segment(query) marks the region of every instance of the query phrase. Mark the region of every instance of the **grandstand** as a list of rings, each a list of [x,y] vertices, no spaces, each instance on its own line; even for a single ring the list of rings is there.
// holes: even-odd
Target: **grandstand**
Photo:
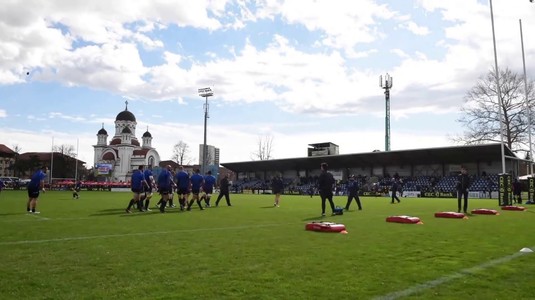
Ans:
[[[501,173],[501,144],[476,145],[449,147],[366,153],[316,156],[296,158],[226,163],[221,164],[226,168],[233,171],[236,176],[235,191],[240,191],[253,189],[259,192],[270,192],[270,180],[276,172],[283,175],[286,190],[293,193],[306,194],[316,185],[317,178],[320,172],[319,165],[323,162],[327,162],[337,181],[336,191],[343,194],[348,176],[354,174],[358,176],[362,192],[374,193],[378,195],[388,193],[391,183],[393,174],[398,174],[402,180],[402,188],[404,192],[452,193],[456,190],[456,176],[462,166],[466,167],[471,177],[471,185],[470,190],[489,193],[497,191],[498,174]],[[523,165],[523,159],[517,158],[513,152],[505,146],[506,168],[514,177],[522,175]]]

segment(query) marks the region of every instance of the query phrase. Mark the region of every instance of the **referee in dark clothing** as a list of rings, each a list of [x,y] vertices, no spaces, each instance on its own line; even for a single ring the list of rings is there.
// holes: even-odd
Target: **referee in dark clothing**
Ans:
[[[463,211],[466,215],[468,207],[468,190],[470,182],[469,177],[467,173],[467,171],[465,167],[461,167],[461,173],[458,175],[457,180],[457,188],[458,208],[458,212],[461,212],[461,200],[464,199],[463,207]]]
[[[322,216],[325,216],[326,200],[328,200],[330,204],[332,211],[332,215],[335,215],[334,210],[335,208],[333,200],[333,194],[332,190],[335,182],[333,175],[327,171],[328,167],[328,163],[321,163],[321,173],[318,178],[318,187],[319,193],[322,203]]]
[[[218,197],[216,201],[216,207],[217,207],[219,203],[223,196],[224,196],[228,206],[232,206],[230,202],[229,191],[229,186],[230,186],[228,178],[228,174],[225,174],[223,178],[221,179],[219,188],[220,190]]]

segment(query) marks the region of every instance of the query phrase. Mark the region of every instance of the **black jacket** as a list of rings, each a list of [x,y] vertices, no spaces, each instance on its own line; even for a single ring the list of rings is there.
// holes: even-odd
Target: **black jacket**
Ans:
[[[464,192],[468,190],[470,184],[470,180],[468,175],[466,174],[459,174],[457,178],[457,190],[463,192]]]
[[[322,171],[318,178],[318,188],[320,192],[332,192],[332,189],[335,182],[333,175],[329,172],[325,171]]]
[[[224,177],[220,182],[220,191],[224,193],[228,193],[229,191],[229,183],[228,178]]]

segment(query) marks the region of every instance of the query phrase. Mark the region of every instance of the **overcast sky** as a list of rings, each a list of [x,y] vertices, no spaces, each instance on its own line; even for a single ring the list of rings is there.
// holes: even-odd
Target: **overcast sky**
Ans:
[[[250,161],[260,137],[273,136],[273,158],[305,157],[310,143],[332,142],[339,145],[341,154],[385,150],[385,92],[379,85],[379,75],[390,74],[394,79],[391,94],[391,150],[400,150],[454,145],[450,138],[464,131],[457,120],[468,89],[494,66],[489,1],[463,0],[396,0],[384,1],[362,0],[331,0],[299,1],[295,0],[231,1],[222,0],[170,1],[5,0],[0,7],[0,143],[12,148],[17,144],[23,152],[50,151],[52,144],[78,145],[79,158],[92,167],[96,133],[103,126],[113,136],[115,116],[125,108],[125,99],[129,101],[128,109],[136,115],[138,140],[148,127],[153,137],[153,144],[164,160],[171,158],[173,145],[182,140],[190,146],[192,162],[198,163],[198,146],[203,143],[204,101],[197,93],[198,88],[211,87],[215,94],[210,99],[207,142],[221,149],[221,162]],[[519,19],[523,19],[524,41],[529,78],[535,77],[535,5],[527,0],[493,0],[499,65],[522,73]]]

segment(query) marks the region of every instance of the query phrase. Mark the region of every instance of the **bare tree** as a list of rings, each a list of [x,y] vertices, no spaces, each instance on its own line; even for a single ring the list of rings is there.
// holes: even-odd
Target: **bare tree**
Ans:
[[[17,144],[13,144],[12,147],[13,147],[13,151],[18,154],[20,154],[22,150],[22,148]]]
[[[454,141],[466,144],[479,144],[487,142],[501,142],[500,129],[500,120],[499,111],[501,108],[503,129],[504,143],[511,149],[518,149],[525,148],[528,144],[528,111],[526,108],[523,76],[518,75],[507,68],[500,70],[500,85],[502,105],[500,108],[497,97],[498,94],[494,70],[479,79],[474,87],[468,91],[465,97],[465,105],[460,110],[465,114],[456,121],[461,123],[465,129],[463,136],[453,138]],[[532,125],[535,120],[533,113],[533,106],[535,102],[534,91],[534,84],[533,80],[528,80],[528,104],[530,108]]]
[[[75,147],[72,145],[62,144],[64,145],[55,145],[53,146],[53,150],[54,152],[58,152],[66,156],[75,157],[76,157]]]
[[[22,150],[22,148],[17,144],[13,144],[12,146],[15,153],[14,158],[14,164],[10,167],[13,172],[14,175],[18,177],[20,173],[20,169],[18,157],[20,154]]]
[[[251,159],[254,160],[266,160],[273,159],[272,154],[273,139],[274,139],[272,135],[268,135],[264,136],[260,136],[258,139],[257,146],[257,150],[251,154]]]
[[[190,164],[191,160],[189,157],[189,152],[190,152],[188,144],[181,140],[176,144],[174,145],[173,149],[173,153],[172,160],[179,164],[179,165]]]

